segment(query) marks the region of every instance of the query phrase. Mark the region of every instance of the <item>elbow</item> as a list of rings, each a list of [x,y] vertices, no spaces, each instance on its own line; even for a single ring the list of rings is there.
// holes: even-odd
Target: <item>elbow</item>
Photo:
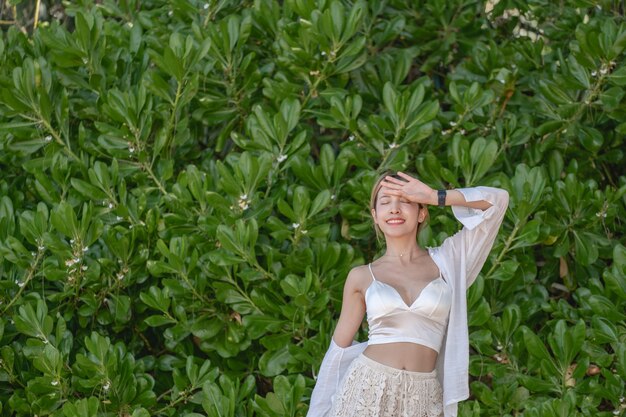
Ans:
[[[337,335],[333,335],[332,340],[337,346],[344,349],[351,346],[352,344],[352,338],[341,337]]]
[[[501,192],[499,193],[501,194],[499,199],[500,204],[499,204],[505,211],[509,204],[509,202],[510,196],[508,191],[504,189],[500,189]]]
[[[492,196],[491,202],[496,206],[502,208],[504,211],[508,207],[509,201],[509,193],[506,189],[500,188],[490,187]]]

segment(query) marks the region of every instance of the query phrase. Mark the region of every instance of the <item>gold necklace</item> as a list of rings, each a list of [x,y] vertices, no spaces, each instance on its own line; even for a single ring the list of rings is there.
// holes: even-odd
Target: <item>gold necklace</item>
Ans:
[[[401,254],[399,255],[394,255],[388,254],[386,251],[385,256],[400,258],[404,257],[403,256],[406,252],[399,253]],[[426,254],[420,254],[418,257],[424,256]]]

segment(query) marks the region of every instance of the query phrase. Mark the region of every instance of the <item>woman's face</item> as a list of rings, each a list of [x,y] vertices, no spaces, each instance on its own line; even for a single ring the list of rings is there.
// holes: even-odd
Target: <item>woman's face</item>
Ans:
[[[424,221],[427,211],[418,204],[396,196],[391,196],[385,193],[386,188],[382,187],[377,194],[375,208],[371,210],[373,219],[375,223],[386,236],[400,236],[409,233],[416,234],[419,224]]]

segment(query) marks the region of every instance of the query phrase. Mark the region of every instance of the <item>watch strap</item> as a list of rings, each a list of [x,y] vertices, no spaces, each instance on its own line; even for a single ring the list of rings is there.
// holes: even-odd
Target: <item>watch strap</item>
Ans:
[[[441,189],[437,191],[438,201],[438,206],[441,207],[445,207],[445,202],[447,194],[447,192],[445,189]]]

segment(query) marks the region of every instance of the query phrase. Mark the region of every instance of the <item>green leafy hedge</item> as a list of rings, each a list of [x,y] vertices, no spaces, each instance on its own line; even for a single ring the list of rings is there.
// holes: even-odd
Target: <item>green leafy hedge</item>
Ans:
[[[626,124],[623,3],[610,1],[413,1],[264,0],[83,1],[45,4],[58,10],[31,32],[3,25],[0,52],[0,416],[305,416],[314,379],[339,313],[343,280],[351,267],[374,258],[380,250],[367,213],[369,190],[378,170],[386,168],[411,170],[433,187],[494,185],[509,189],[512,201],[496,245],[477,282],[469,290],[472,398],[460,405],[460,416],[615,416],[626,410],[626,284],[624,139]],[[419,235],[421,245],[436,245],[459,228],[448,211],[432,207],[430,225]]]

